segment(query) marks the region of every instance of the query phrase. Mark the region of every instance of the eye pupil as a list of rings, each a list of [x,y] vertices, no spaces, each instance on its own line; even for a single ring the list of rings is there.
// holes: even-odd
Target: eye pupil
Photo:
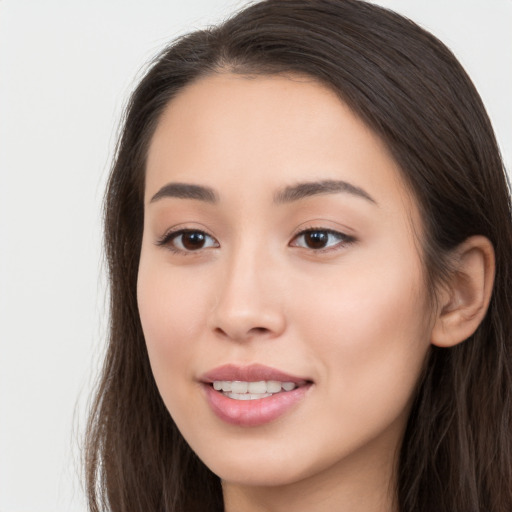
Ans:
[[[311,231],[305,234],[305,241],[307,246],[314,249],[319,249],[323,248],[327,245],[328,241],[328,233],[321,231]]]
[[[183,233],[182,238],[182,242],[183,246],[188,250],[195,250],[200,249],[204,246],[205,242],[205,234],[200,232],[186,232],[188,233]]]

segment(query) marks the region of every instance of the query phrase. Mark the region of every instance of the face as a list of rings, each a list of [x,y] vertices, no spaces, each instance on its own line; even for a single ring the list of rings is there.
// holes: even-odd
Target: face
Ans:
[[[403,432],[415,388],[429,344],[429,309],[417,239],[421,226],[416,206],[401,181],[397,166],[381,141],[330,90],[310,79],[298,77],[250,77],[221,74],[203,78],[180,92],[168,105],[153,137],[148,154],[145,199],[145,221],[138,281],[139,310],[153,373],[164,403],[190,446],[209,467],[226,482],[253,485],[283,485],[327,474],[338,476],[368,462],[380,468],[390,464]]]

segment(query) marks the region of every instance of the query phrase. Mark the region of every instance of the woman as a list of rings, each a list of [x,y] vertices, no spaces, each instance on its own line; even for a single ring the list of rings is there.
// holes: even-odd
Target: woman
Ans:
[[[356,0],[284,0],[255,3],[218,27],[185,36],[159,55],[131,98],[106,197],[106,244],[111,283],[111,335],[105,365],[90,420],[87,444],[87,479],[91,510],[227,511],[279,510],[422,511],[507,511],[512,508],[511,465],[511,340],[512,230],[508,186],[493,132],[478,94],[455,58],[441,43],[412,22],[382,8]]]

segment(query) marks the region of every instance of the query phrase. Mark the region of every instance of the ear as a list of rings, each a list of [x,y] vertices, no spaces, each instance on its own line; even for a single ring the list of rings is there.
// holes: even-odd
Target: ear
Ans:
[[[438,292],[438,301],[439,305],[435,322],[431,335],[431,344],[441,347],[451,347],[466,340],[474,333],[486,314],[492,293],[495,270],[495,259],[493,245],[485,236],[474,236],[469,238],[455,249],[452,256],[454,269],[450,282]]]

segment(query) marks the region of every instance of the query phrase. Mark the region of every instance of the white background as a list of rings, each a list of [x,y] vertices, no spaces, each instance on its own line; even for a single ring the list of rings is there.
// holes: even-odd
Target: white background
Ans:
[[[106,332],[104,279],[101,255],[101,200],[122,108],[145,62],[174,36],[219,20],[246,1],[222,0],[74,0],[0,0],[0,512],[62,512],[85,511],[79,475],[79,441],[85,418],[85,407],[100,358]],[[454,50],[480,90],[494,124],[509,168],[512,158],[512,0],[380,0],[382,4],[405,14],[435,33]]]

